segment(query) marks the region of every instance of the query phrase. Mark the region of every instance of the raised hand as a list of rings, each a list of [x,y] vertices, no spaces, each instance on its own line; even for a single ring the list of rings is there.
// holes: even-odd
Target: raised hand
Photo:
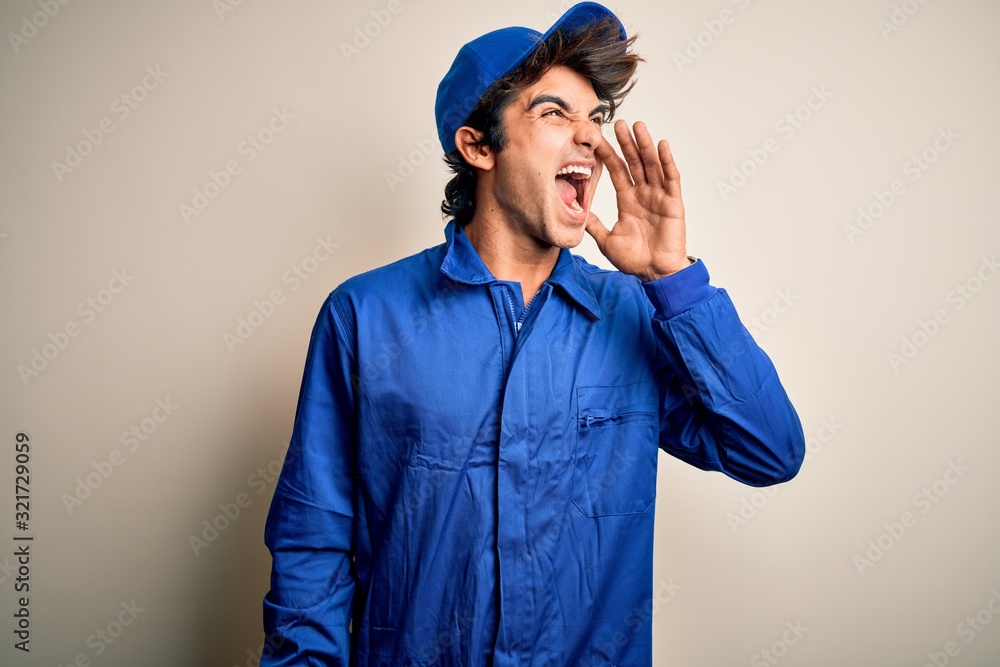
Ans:
[[[634,123],[634,139],[626,121],[615,122],[615,133],[625,159],[619,156],[606,138],[597,146],[596,155],[604,163],[617,193],[618,220],[610,231],[593,212],[587,221],[586,230],[595,240],[600,250],[615,267],[644,281],[653,280],[676,272],[690,265],[686,250],[686,232],[679,174],[667,141],[661,140],[657,146],[643,122]]]

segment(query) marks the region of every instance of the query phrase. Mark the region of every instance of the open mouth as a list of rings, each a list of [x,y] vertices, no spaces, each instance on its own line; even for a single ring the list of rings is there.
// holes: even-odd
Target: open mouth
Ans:
[[[580,165],[566,165],[555,175],[557,193],[559,197],[568,208],[575,212],[580,213],[584,211],[583,204],[587,201],[586,196],[593,170],[592,166]]]

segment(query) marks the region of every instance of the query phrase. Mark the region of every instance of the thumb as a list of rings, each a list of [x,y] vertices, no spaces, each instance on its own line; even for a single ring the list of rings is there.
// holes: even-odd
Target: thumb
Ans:
[[[605,243],[610,232],[596,214],[590,211],[585,227],[585,231],[593,237],[600,251],[604,254]]]

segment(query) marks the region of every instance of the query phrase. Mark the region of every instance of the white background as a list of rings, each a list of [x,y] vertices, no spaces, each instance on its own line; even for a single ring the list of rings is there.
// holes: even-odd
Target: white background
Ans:
[[[565,8],[557,3],[417,0],[347,2],[170,2],[5,0],[0,8],[0,133],[0,439],[0,664],[69,665],[80,655],[94,665],[251,666],[262,639],[260,599],[267,590],[270,560],[261,538],[281,451],[290,431],[310,328],[325,295],[345,278],[443,241],[439,207],[446,175],[432,117],[435,89],[461,44],[493,28],[522,24],[544,31]],[[991,263],[1000,251],[997,211],[1000,4],[985,0],[795,2],[791,0],[636,2],[613,3],[647,60],[619,117],[646,121],[657,138],[669,138],[684,179],[691,254],[700,255],[775,364],[801,416],[812,454],[797,479],[767,494],[661,456],[657,503],[655,665],[996,666],[1000,654],[1000,569],[997,402],[1000,281]],[[30,655],[14,650],[14,534],[32,534]],[[19,430],[31,434],[31,522],[27,532],[14,529],[14,438]],[[604,184],[596,207],[604,221],[614,221],[612,186]],[[231,159],[239,170],[223,188],[206,187]],[[226,343],[242,317],[259,324],[245,340]],[[338,247],[323,262],[314,258],[318,238]],[[123,629],[115,625],[131,603],[143,611]],[[234,520],[219,515],[242,494],[245,506]],[[243,145],[249,134],[271,142],[255,153]],[[136,447],[121,439],[134,425],[145,438]],[[578,251],[597,263],[604,262],[588,239]],[[878,214],[858,226],[859,206]],[[295,283],[293,265],[313,270]],[[280,289],[280,304],[258,306]],[[109,645],[97,631],[119,634]],[[926,171],[911,161],[926,153]],[[203,522],[225,526],[213,536]]]

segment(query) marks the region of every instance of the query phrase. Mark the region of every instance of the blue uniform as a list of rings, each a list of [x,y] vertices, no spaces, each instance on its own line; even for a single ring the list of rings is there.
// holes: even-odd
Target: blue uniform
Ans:
[[[343,282],[326,300],[312,333],[292,437],[267,521],[264,539],[273,556],[271,588],[263,603],[268,642],[261,665],[504,667],[651,665],[651,613],[655,485],[658,448],[704,470],[716,470],[755,487],[783,482],[797,474],[805,450],[801,425],[770,361],[745,330],[726,292],[711,286],[703,262],[649,284],[593,265],[563,249],[550,277],[526,307],[517,283],[494,279],[459,226],[449,223],[444,244]]]

